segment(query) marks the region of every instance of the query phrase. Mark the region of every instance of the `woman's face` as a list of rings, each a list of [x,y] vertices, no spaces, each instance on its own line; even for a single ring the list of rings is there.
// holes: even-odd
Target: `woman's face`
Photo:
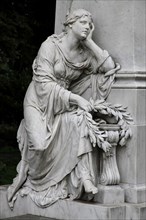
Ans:
[[[87,16],[83,16],[80,18],[76,20],[78,21],[75,21],[72,25],[72,31],[73,33],[77,39],[82,40],[86,39],[88,35],[90,32],[92,26],[91,21],[91,19]]]

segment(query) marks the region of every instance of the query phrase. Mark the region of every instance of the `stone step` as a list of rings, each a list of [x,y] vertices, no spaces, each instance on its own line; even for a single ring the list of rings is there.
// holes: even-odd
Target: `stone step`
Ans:
[[[33,201],[31,200],[29,196],[25,197],[18,196],[13,210],[12,211],[8,205],[6,193],[8,188],[5,186],[0,186],[0,219],[6,220],[10,218],[18,220],[19,219],[25,219],[24,217],[28,217],[27,219],[44,220],[42,219],[55,220],[55,219],[62,220],[90,220],[128,220],[146,220],[146,203],[137,204],[127,203],[107,204],[103,204],[96,202],[77,201],[72,201],[68,199],[64,200],[60,200],[54,204],[49,207],[45,208],[41,208],[35,205]]]
[[[13,217],[9,218],[1,219],[2,220],[56,220],[51,218],[39,216],[33,215],[24,215],[22,216]]]

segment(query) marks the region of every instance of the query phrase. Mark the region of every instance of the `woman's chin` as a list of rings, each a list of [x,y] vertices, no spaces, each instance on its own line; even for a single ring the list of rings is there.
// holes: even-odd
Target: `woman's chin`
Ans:
[[[85,40],[87,37],[87,35],[82,35],[81,38],[81,40]]]

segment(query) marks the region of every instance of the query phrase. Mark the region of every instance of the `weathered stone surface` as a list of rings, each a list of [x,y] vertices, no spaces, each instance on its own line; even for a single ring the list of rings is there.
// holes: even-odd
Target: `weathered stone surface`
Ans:
[[[146,203],[141,203],[143,204],[135,205],[137,204],[133,205],[135,204],[131,205],[127,205],[126,208],[126,220],[128,219],[129,220],[145,220],[146,218]]]
[[[136,204],[125,203],[113,204],[103,204],[95,202],[86,202],[76,201],[64,200],[60,200],[53,205],[47,208],[42,209],[35,205],[32,200],[28,197],[19,197],[17,200],[13,211],[11,211],[8,205],[6,197],[6,192],[7,186],[2,186],[4,187],[0,187],[0,219],[4,220],[9,218],[16,219],[30,219],[41,220],[48,219],[52,220],[56,219],[69,220],[75,220],[73,219],[80,220],[107,220],[146,220],[146,203]]]
[[[124,204],[112,205],[102,205],[98,203],[92,202],[90,203],[78,201],[62,200],[60,200],[54,204],[47,208],[42,209],[35,205],[32,200],[28,197],[21,198],[20,195],[16,201],[13,211],[11,211],[8,205],[6,197],[6,187],[1,187],[0,192],[0,200],[1,204],[0,211],[1,209],[0,217],[3,219],[10,217],[19,216],[28,214],[35,215],[52,218],[59,219],[66,219],[70,220],[75,219],[81,220],[82,219],[87,220],[91,219],[104,220],[120,220],[125,218],[125,206]]]
[[[145,4],[146,4],[145,0],[138,1],[121,0],[123,1],[101,0],[87,0],[89,1],[82,0],[78,1],[74,0],[58,0],[56,8],[56,22],[55,29],[56,33],[60,33],[62,30],[62,25],[64,22],[67,11],[72,10],[79,8],[83,8],[91,12],[93,16],[95,25],[95,30],[93,36],[97,44],[104,48],[106,48],[121,65],[123,70],[134,71],[145,71],[146,64],[145,53],[146,49],[145,36],[145,19],[146,9]]]
[[[122,186],[125,191],[125,202],[132,203],[136,203],[134,204],[140,203],[144,203],[146,199],[146,186],[141,184],[142,185],[135,185],[127,184],[123,184],[123,186]]]
[[[124,203],[124,190],[119,186],[114,185],[110,186],[105,186],[99,185],[98,187],[99,191],[98,194],[95,195],[94,201],[97,201],[98,203],[105,204],[120,204]]]
[[[107,49],[115,59],[116,61],[120,63],[122,68],[118,74],[111,93],[108,100],[113,103],[120,103],[124,106],[128,106],[129,112],[131,112],[135,123],[132,127],[133,134],[133,138],[126,147],[120,148],[117,149],[117,160],[123,188],[120,190],[115,188],[112,193],[106,188],[99,189],[99,195],[94,199],[98,202],[91,203],[65,200],[61,200],[49,208],[43,209],[38,208],[29,198],[18,198],[13,212],[9,209],[6,198],[6,192],[4,187],[1,191],[0,198],[1,200],[0,217],[4,218],[13,216],[29,214],[59,219],[87,219],[114,220],[142,220],[146,219],[146,189],[146,147],[145,143],[146,122],[145,108],[146,104],[146,65],[145,54],[146,48],[145,17],[146,11],[145,0],[137,1],[132,1],[126,0],[120,1],[98,0],[94,1],[58,0],[56,10],[56,23],[55,32],[59,34],[62,32],[62,25],[65,20],[65,14],[69,9],[84,8],[90,11],[94,17],[95,29],[93,37],[96,43],[103,48]],[[123,190],[125,194],[125,204],[123,200]],[[102,204],[100,203],[110,203],[108,204]],[[85,95],[87,98],[88,94]]]
[[[33,215],[24,215],[22,216],[15,217],[9,218],[4,219],[7,220],[47,220],[45,219],[50,220],[56,220],[51,218],[39,216]]]
[[[126,201],[144,202],[144,197],[146,202],[146,196],[144,188],[146,187],[146,135],[145,137],[146,129],[146,115],[145,113],[146,99],[146,36],[145,27],[146,1],[130,1],[126,0],[120,1],[111,1],[107,0],[101,1],[100,0],[94,1],[85,1],[83,0],[79,1],[71,0],[67,1],[63,0],[61,1],[57,1],[56,14],[56,22],[55,29],[56,33],[61,33],[61,27],[65,19],[65,15],[67,11],[76,9],[77,8],[84,8],[91,12],[93,16],[95,25],[95,30],[93,34],[93,37],[96,43],[102,47],[107,49],[115,59],[115,60],[121,64],[121,69],[117,74],[116,80],[108,99],[109,102],[114,103],[119,103],[124,106],[128,106],[128,110],[132,115],[134,120],[134,124],[132,127],[133,137],[127,145],[126,147],[121,148],[117,148],[117,161],[121,179],[121,182],[125,184],[138,185],[145,185],[139,190],[132,189],[131,201],[127,190]],[[86,97],[90,98],[90,92],[85,94]]]

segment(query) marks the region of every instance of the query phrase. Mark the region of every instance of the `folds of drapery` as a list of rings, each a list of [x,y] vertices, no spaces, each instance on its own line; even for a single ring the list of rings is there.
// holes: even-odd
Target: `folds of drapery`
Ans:
[[[38,191],[44,190],[48,187],[52,186],[60,181],[71,172],[78,162],[81,155],[92,150],[91,145],[88,140],[81,141],[80,130],[77,125],[77,118],[72,107],[70,107],[69,101],[70,93],[72,92],[81,95],[90,87],[92,88],[92,93],[91,95],[93,99],[100,98],[106,98],[110,91],[118,66],[114,69],[105,74],[101,73],[95,74],[95,69],[88,74],[83,75],[81,79],[72,84],[69,91],[59,85],[58,84],[53,71],[53,66],[55,54],[55,45],[49,38],[49,43],[43,44],[33,64],[33,70],[34,72],[33,79],[27,91],[24,101],[24,114],[25,118],[20,125],[17,136],[22,159],[17,168],[18,174],[13,183],[8,190],[8,200],[11,208],[16,200],[18,190],[20,189],[23,184]],[[35,123],[31,125],[31,120],[32,116],[36,119]],[[63,166],[62,173],[58,169]],[[43,144],[39,141],[42,139],[44,140]],[[103,60],[100,64],[101,66],[104,62]],[[68,132],[67,136],[66,133],[65,128]]]
[[[70,88],[71,92],[78,94],[82,96],[82,95],[90,86],[91,90],[91,98],[92,96],[93,100],[100,99],[106,99],[108,96],[110,92],[115,79],[115,75],[118,70],[120,69],[120,65],[117,63],[114,69],[111,70],[105,73],[103,73],[97,72],[96,74],[86,75],[82,76],[79,80],[73,83]]]

